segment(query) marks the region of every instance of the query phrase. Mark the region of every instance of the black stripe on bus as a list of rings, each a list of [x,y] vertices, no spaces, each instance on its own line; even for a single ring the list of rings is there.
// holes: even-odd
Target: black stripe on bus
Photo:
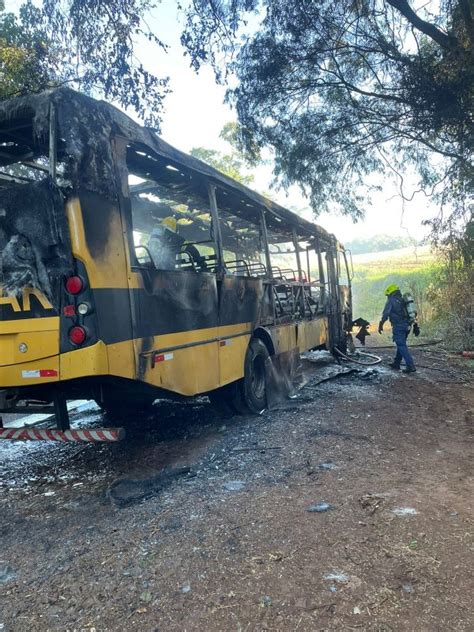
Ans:
[[[189,296],[183,294],[180,300],[169,300],[169,296],[150,295],[144,289],[94,289],[95,306],[98,316],[98,337],[107,344],[113,344],[136,338],[148,338],[157,336],[211,328],[219,326],[227,326],[256,321],[259,311],[259,304],[250,291],[247,300],[233,300],[232,293],[224,298],[226,305],[221,306],[221,320],[218,316],[217,295],[209,301],[209,297],[200,303],[188,302]],[[135,323],[132,327],[130,300],[133,304]]]

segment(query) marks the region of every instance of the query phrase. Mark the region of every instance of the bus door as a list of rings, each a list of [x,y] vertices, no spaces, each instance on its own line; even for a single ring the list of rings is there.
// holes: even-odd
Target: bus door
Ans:
[[[330,345],[331,349],[336,346],[343,352],[346,346],[346,332],[350,330],[350,325],[352,321],[351,294],[351,290],[349,274],[344,252],[338,249],[336,244],[326,252],[326,258],[328,270],[329,290],[329,331]]]
[[[337,253],[338,275],[338,296],[344,331],[348,333],[351,329],[353,316],[352,313],[352,290],[351,286],[352,274],[352,266],[348,260],[346,251],[338,249]]]
[[[218,322],[217,284],[216,279],[217,247],[211,218],[207,188],[183,168],[156,155],[148,147],[132,145],[126,148],[127,170],[126,194],[128,199],[128,238],[131,268],[130,287],[133,327],[138,379],[183,395],[191,395],[213,389],[219,385],[217,328]]]

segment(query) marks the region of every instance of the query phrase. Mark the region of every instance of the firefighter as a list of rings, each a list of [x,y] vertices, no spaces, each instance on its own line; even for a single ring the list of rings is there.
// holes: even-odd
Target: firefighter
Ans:
[[[407,347],[407,338],[410,331],[410,317],[399,287],[394,284],[390,284],[386,289],[385,293],[387,299],[379,325],[378,332],[382,335],[384,323],[389,319],[392,326],[393,340],[395,342],[397,351],[395,358],[389,365],[393,370],[400,370],[401,361],[404,360],[406,365],[403,373],[412,373],[416,371],[414,361]]]

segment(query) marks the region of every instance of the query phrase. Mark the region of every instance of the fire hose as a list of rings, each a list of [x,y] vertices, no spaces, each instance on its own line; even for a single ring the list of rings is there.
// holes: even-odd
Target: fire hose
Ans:
[[[382,362],[382,358],[374,354],[370,353],[360,352],[359,350],[358,354],[372,359],[372,361],[366,362],[362,362],[342,352],[338,347],[334,347],[334,352],[339,356],[345,359],[350,362],[358,364],[362,366],[371,366],[376,365]]]

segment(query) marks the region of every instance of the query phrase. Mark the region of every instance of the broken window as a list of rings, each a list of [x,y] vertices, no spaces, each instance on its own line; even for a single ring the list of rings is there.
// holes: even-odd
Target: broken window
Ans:
[[[350,283],[349,278],[349,274],[345,256],[343,251],[338,250],[337,257],[337,270],[339,282],[340,285],[344,285],[348,286]]]
[[[29,110],[19,110],[14,117],[5,119],[0,126],[0,279],[1,291],[7,295],[21,295],[23,288],[30,287],[38,289],[50,300],[57,304],[58,298],[58,285],[63,274],[71,267],[71,256],[68,229],[65,216],[63,195],[51,178],[49,172],[49,136],[36,136],[34,129],[34,113]]]
[[[281,236],[277,235],[273,231],[269,231],[269,243],[270,257],[272,265],[272,271],[274,278],[289,281],[296,281],[299,279],[298,266],[295,247],[293,242],[285,241],[281,241]]]
[[[128,184],[131,207],[133,234],[133,244],[137,263],[141,266],[162,270],[205,272],[214,272],[217,265],[216,247],[207,191],[203,183],[195,179],[193,175],[153,154],[145,147],[129,146],[127,150]]]
[[[221,188],[216,188],[216,195],[223,249],[224,270],[228,274],[251,277],[263,277],[267,275],[265,263],[264,247],[260,219],[260,210],[240,199],[237,193]]]

